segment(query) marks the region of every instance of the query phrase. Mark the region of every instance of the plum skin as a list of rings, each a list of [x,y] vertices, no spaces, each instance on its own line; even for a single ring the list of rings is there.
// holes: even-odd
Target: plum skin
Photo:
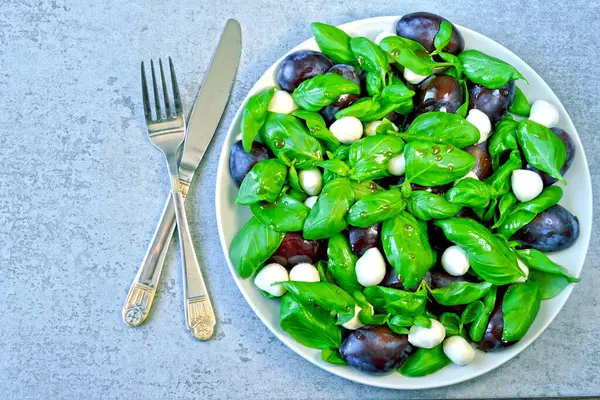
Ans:
[[[294,266],[301,263],[307,263],[314,264],[325,257],[326,245],[322,240],[305,240],[301,231],[299,232],[287,232],[284,237],[280,245],[273,255],[270,257],[269,262],[275,262],[289,269]]]
[[[381,247],[381,223],[365,228],[360,228],[352,226],[349,226],[349,240],[352,251],[360,257],[369,249],[375,247]]]
[[[323,74],[334,65],[333,61],[320,52],[304,50],[306,51],[298,51],[288,55],[282,61],[277,72],[277,81],[281,89],[291,93],[304,81],[319,75]]]
[[[320,113],[324,118],[328,126],[332,124],[336,120],[335,115],[337,112],[351,105],[359,99],[366,91],[362,86],[360,74],[356,68],[350,65],[344,64],[336,64],[329,69],[326,73],[334,73],[343,77],[361,86],[361,94],[344,94],[338,97],[335,101],[324,108]]]
[[[495,305],[489,317],[487,326],[481,341],[477,343],[477,347],[482,350],[488,352],[493,352],[512,345],[516,343],[516,341],[507,342],[502,339],[504,324],[502,305],[503,299],[507,289],[507,286],[503,286],[498,288]]]
[[[415,115],[419,115],[426,112],[437,111],[443,111],[452,113],[456,113],[457,109],[465,102],[465,94],[459,81],[454,77],[447,75],[432,75],[421,83],[418,87],[414,97]]]
[[[518,231],[513,235],[512,239],[520,242],[523,248],[530,248],[545,252],[551,252],[563,250],[573,245],[579,236],[579,222],[577,217],[572,214],[562,206],[557,204],[538,214],[533,220]]]
[[[372,325],[360,328],[351,332],[342,343],[339,349],[342,358],[351,366],[363,372],[373,374],[382,374],[394,371],[401,366],[411,353],[413,349],[412,345],[408,341],[408,335],[405,334],[399,335],[395,333],[388,327],[384,325]]]
[[[440,25],[442,21],[450,22],[440,16],[432,13],[424,12],[417,12],[405,15],[397,22],[396,29],[397,35],[419,42],[429,53],[435,50],[434,43],[434,39],[439,30]],[[451,24],[452,26],[452,33],[450,42],[444,49],[445,52],[457,55],[464,50],[464,40],[461,34],[455,26]]]
[[[485,141],[481,143],[464,148],[464,150],[472,155],[476,158],[476,162],[472,170],[475,174],[479,180],[483,180],[487,178],[492,175],[493,171],[492,164],[492,158],[488,150],[488,145]]]
[[[489,89],[479,84],[471,84],[469,87],[469,110],[474,109],[478,109],[487,115],[493,125],[503,117],[508,111],[508,109],[513,102],[516,92],[516,86],[514,81],[509,81],[503,86],[497,89]]]
[[[564,144],[566,149],[566,159],[563,165],[560,170],[561,175],[565,176],[564,175],[570,168],[574,160],[576,153],[576,149],[574,141],[568,133],[562,129],[556,127],[551,129],[561,140]],[[526,168],[534,171],[538,173],[541,177],[545,187],[549,186],[557,182],[559,180],[540,170],[528,164],[527,163]]]
[[[252,168],[255,165],[259,162],[273,157],[271,150],[263,144],[255,141],[252,144],[250,153],[245,152],[241,139],[232,145],[229,160],[229,168],[231,176],[235,184],[239,187],[247,174]]]

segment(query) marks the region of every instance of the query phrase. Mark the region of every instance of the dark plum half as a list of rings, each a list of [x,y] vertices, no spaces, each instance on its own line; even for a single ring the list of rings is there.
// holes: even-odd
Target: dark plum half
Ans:
[[[334,64],[331,59],[319,52],[315,51],[297,51],[284,58],[279,67],[277,74],[277,81],[281,89],[291,93],[304,81],[313,77],[324,73],[331,68]]]
[[[465,94],[461,85],[456,78],[446,75],[432,75],[421,83],[418,87],[414,96],[415,116],[425,112],[440,111],[455,113],[458,108],[464,103]]]
[[[396,33],[400,36],[419,42],[429,52],[435,51],[434,43],[434,39],[439,30],[440,25],[442,21],[450,22],[438,15],[426,12],[417,12],[405,15],[397,22],[396,29]],[[457,55],[464,50],[464,40],[461,34],[456,27],[452,24],[452,33],[450,42],[444,49],[445,52]]]
[[[352,251],[360,257],[370,248],[381,247],[381,224],[376,224],[366,228],[361,228],[349,226],[349,240]]]
[[[507,287],[505,286],[498,289],[495,306],[489,318],[487,326],[482,339],[477,345],[479,349],[487,352],[500,350],[501,349],[512,345],[516,343],[516,341],[509,342],[502,340],[504,324],[502,305],[503,300]]]
[[[510,81],[506,84],[498,89],[490,89],[478,84],[471,84],[469,87],[469,109],[478,109],[487,115],[493,125],[503,117],[507,112],[509,107],[513,103],[516,91],[515,81]]]
[[[335,121],[335,114],[339,111],[351,105],[360,98],[360,94],[345,94],[340,96],[332,103],[321,110],[321,114],[324,118],[327,124],[330,125]],[[326,73],[335,73],[361,86],[361,81],[359,72],[354,66],[343,64],[336,64],[329,69]]]
[[[244,178],[254,165],[259,162],[273,157],[273,155],[269,148],[263,144],[258,142],[253,142],[250,153],[246,153],[243,147],[242,141],[241,140],[234,143],[231,149],[229,161],[229,167],[232,178],[237,186],[240,186]]]
[[[546,252],[551,252],[563,250],[573,245],[579,236],[579,223],[577,217],[560,205],[555,205],[537,215],[530,223],[526,225],[513,235],[512,239],[521,243],[524,248],[531,248]]]
[[[303,238],[302,232],[288,232],[284,237],[283,241],[275,252],[270,258],[270,262],[278,263],[288,269],[300,263],[309,263],[314,264],[325,257],[326,246],[322,240],[307,240]]]
[[[464,150],[472,155],[476,158],[476,162],[472,170],[478,178],[479,180],[483,180],[492,175],[493,171],[492,166],[492,158],[488,150],[488,144],[485,142],[483,142],[478,144],[470,146],[464,149]]]

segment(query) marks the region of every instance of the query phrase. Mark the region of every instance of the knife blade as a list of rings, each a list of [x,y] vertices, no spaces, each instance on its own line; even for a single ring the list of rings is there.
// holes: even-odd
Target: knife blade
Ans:
[[[189,186],[194,174],[208,147],[220,121],[232,88],[241,56],[241,28],[239,22],[233,19],[228,19],[219,43],[215,51],[202,83],[188,123],[179,169],[180,179],[185,184]]]

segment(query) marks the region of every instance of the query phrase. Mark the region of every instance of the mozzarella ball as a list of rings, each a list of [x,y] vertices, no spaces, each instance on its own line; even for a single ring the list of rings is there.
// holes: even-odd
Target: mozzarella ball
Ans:
[[[359,306],[355,304],[355,314],[353,318],[349,321],[341,325],[343,327],[349,330],[355,330],[365,325],[360,321],[359,316],[359,312],[363,309]],[[372,311],[373,311],[373,306],[369,305]]]
[[[357,261],[355,269],[358,282],[364,287],[375,286],[382,282],[386,273],[386,263],[379,249],[375,247],[367,250]]]
[[[393,175],[397,176],[401,176],[405,174],[406,165],[406,161],[403,153],[400,154],[390,159],[388,166],[388,172]]]
[[[467,254],[463,249],[458,246],[454,245],[447,248],[442,255],[441,262],[444,270],[449,274],[453,276],[461,276],[465,274],[468,270],[470,266]]]
[[[308,195],[313,196],[318,195],[321,191],[323,184],[322,174],[318,168],[312,168],[314,169],[302,170],[298,173],[299,182],[301,187]]]
[[[445,335],[445,327],[438,321],[430,318],[431,324],[431,328],[425,328],[414,324],[410,329],[409,333],[408,340],[413,346],[429,349],[434,347],[443,342]]]
[[[358,118],[350,116],[346,116],[333,122],[329,129],[332,134],[343,144],[350,144],[356,141],[362,137],[363,131],[363,126],[361,122]]]
[[[263,267],[256,275],[254,281],[255,285],[260,289],[274,296],[281,297],[287,290],[281,285],[271,285],[276,282],[289,281],[288,271],[281,265],[277,263],[272,263]]]
[[[366,136],[372,136],[377,134],[376,130],[383,121],[381,120],[376,120],[378,121],[373,121],[367,124],[367,125],[364,131]],[[392,128],[398,133],[399,129],[393,122],[392,124]]]
[[[529,268],[519,259],[517,259],[517,262],[519,267],[525,274],[525,276],[523,277],[517,278],[519,279],[515,282],[525,282],[528,280],[529,272]]]
[[[311,196],[304,200],[304,204],[311,209],[312,209],[314,205],[317,201],[318,200],[318,196]]]
[[[406,81],[411,84],[416,85],[420,83],[429,76],[427,75],[420,75],[407,68],[404,68],[403,76]]]
[[[235,137],[234,141],[236,142],[242,140],[243,140],[243,136],[242,133],[240,133]]]
[[[443,345],[443,350],[446,356],[455,364],[463,366],[468,364],[472,362],[475,356],[475,351],[468,341],[461,336],[453,336],[444,340]]]
[[[549,128],[555,127],[559,121],[559,113],[557,107],[550,103],[546,101],[542,100],[537,100],[532,104],[530,113],[529,120],[536,122]]]
[[[290,281],[315,282],[319,282],[320,278],[318,270],[312,264],[306,263],[300,263],[295,266],[291,269],[289,273],[289,277]]]
[[[479,130],[480,134],[480,138],[478,142],[479,143],[485,142],[489,136],[491,129],[491,122],[489,118],[486,114],[481,111],[477,109],[473,109],[469,111],[466,120],[475,126]]]
[[[383,31],[379,34],[378,34],[374,41],[377,45],[379,45],[383,39],[387,38],[385,37],[397,36],[396,34],[389,31]]]
[[[539,174],[533,171],[524,169],[513,170],[511,177],[511,186],[513,192],[519,201],[524,202],[529,201],[537,197],[543,190],[543,181]]]
[[[286,91],[280,90],[275,91],[267,109],[270,112],[285,114],[289,114],[299,108],[294,101],[291,94]]]

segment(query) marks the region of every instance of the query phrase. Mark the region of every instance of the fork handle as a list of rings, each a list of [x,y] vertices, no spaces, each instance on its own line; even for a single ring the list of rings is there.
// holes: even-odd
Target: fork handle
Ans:
[[[185,313],[187,327],[195,338],[199,340],[208,340],[213,334],[215,322],[215,318],[211,302],[202,275],[191,237],[190,233],[184,205],[184,197],[182,191],[182,186],[178,177],[174,175],[171,180],[172,195],[175,208],[175,213],[177,222],[180,245],[184,283]]]

